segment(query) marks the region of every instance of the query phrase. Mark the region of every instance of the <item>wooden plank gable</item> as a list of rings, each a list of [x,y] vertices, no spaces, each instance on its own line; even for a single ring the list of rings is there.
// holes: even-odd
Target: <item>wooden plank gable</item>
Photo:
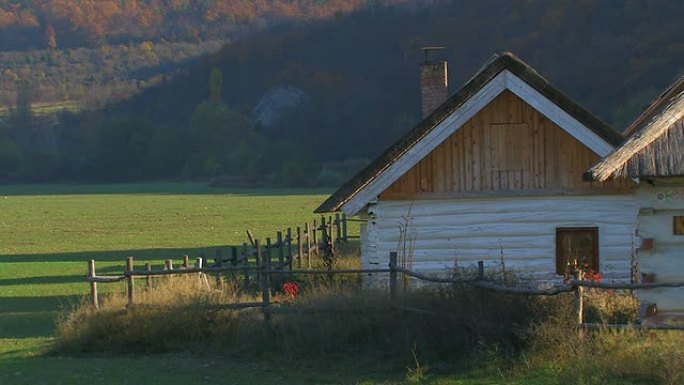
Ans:
[[[604,190],[611,192],[632,188],[627,181],[600,183],[582,181],[582,175],[584,171],[600,160],[600,156],[558,126],[509,90],[505,90],[495,98],[426,156],[387,188],[380,196],[380,200],[479,196],[483,194],[504,195],[549,194],[567,194],[593,192]]]

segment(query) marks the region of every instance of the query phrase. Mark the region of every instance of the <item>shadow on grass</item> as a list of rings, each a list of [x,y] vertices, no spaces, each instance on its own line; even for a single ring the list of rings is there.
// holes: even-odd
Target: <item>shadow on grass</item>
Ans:
[[[40,276],[32,277],[16,278],[0,279],[0,286],[16,285],[35,284],[51,284],[74,283],[80,283],[84,282],[85,274],[83,275],[72,275],[50,276]]]
[[[121,262],[122,267],[127,256],[133,256],[136,261],[157,261],[171,259],[180,261],[184,255],[188,255],[193,262],[197,256],[206,255],[209,260],[213,260],[217,250],[219,248],[224,258],[231,255],[231,245],[215,245],[195,248],[162,248],[103,251],[45,254],[4,255],[0,257],[0,263],[52,262],[83,262],[85,267],[88,260],[93,259],[97,262]],[[242,245],[238,245],[238,252],[242,251]]]
[[[19,338],[42,337],[48,337],[54,335],[55,329],[55,319],[59,312],[57,311],[44,311],[40,312],[16,313],[10,313],[6,314],[0,313],[0,338]]]
[[[0,338],[18,338],[41,337],[53,336],[55,330],[55,319],[62,310],[70,309],[81,303],[83,296],[77,295],[69,296],[16,297],[0,297]]]
[[[79,295],[61,295],[57,296],[40,296],[34,297],[30,296],[0,297],[0,315],[9,315],[19,313],[24,313],[54,311],[64,309],[68,309],[78,304],[82,301],[83,296]]]

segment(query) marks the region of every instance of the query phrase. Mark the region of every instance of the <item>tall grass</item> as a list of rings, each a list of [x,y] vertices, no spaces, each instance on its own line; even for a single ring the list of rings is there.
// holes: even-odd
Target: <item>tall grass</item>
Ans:
[[[532,369],[551,371],[564,384],[611,384],[634,383],[671,385],[684,383],[684,333],[673,331],[651,331],[628,327],[621,329],[612,329],[606,326],[597,330],[584,330],[580,332],[577,328],[575,311],[568,300],[558,306],[548,320],[534,324],[530,332],[530,359],[528,363]],[[635,322],[638,305],[635,299],[627,293],[599,292],[595,291],[588,293],[588,308],[596,319],[590,320],[605,323]]]
[[[218,335],[227,335],[240,321],[236,312],[221,310],[206,311],[207,305],[215,304],[254,301],[253,297],[232,289],[224,290],[215,290],[206,286],[206,281],[194,276],[163,278],[156,283],[152,290],[136,292],[136,301],[142,305],[126,310],[127,298],[126,294],[110,294],[103,301],[101,309],[93,310],[85,300],[81,305],[69,312],[64,313],[57,321],[58,347],[66,351],[77,352],[99,351],[114,352],[150,352],[182,350],[189,344],[197,348],[203,343],[210,342]]]
[[[561,384],[598,384],[641,383],[671,385],[684,383],[684,335],[674,332],[604,329],[579,332],[571,293],[548,298],[501,294],[462,285],[445,288],[424,288],[407,291],[392,302],[384,288],[370,288],[357,277],[329,281],[326,276],[295,279],[301,288],[294,300],[279,288],[284,281],[274,282],[273,300],[277,303],[268,320],[260,310],[211,310],[211,305],[259,300],[258,293],[226,278],[219,288],[194,275],[159,279],[152,289],[138,294],[137,301],[155,306],[137,306],[126,310],[126,294],[113,294],[105,299],[100,310],[94,311],[85,303],[63,315],[58,324],[58,350],[69,352],[159,352],[188,351],[249,357],[273,356],[283,360],[371,354],[400,365],[411,364],[410,377],[424,379],[429,367],[436,363],[468,368],[487,366],[519,374],[527,371],[548,373]],[[628,293],[604,293],[589,290],[586,303],[590,321],[610,323],[635,320],[636,302]],[[353,263],[341,258],[339,266],[354,267]]]
[[[141,293],[135,301],[155,306],[137,306],[125,310],[126,298],[124,294],[112,294],[102,302],[102,308],[95,311],[86,303],[63,315],[58,324],[58,349],[71,352],[148,352],[209,349],[227,354],[253,355],[274,354],[284,357],[320,356],[371,352],[406,363],[414,354],[425,360],[457,360],[487,351],[494,345],[497,351],[512,354],[524,346],[522,332],[539,318],[537,300],[524,297],[499,295],[477,289],[464,287],[444,289],[429,288],[408,292],[392,302],[384,288],[367,288],[357,279],[327,281],[321,278],[298,279],[301,290],[294,300],[277,289],[273,294],[274,301],[278,302],[268,322],[260,310],[211,310],[208,305],[257,301],[255,294],[227,281],[220,288],[210,287],[195,275],[161,280],[149,291]]]

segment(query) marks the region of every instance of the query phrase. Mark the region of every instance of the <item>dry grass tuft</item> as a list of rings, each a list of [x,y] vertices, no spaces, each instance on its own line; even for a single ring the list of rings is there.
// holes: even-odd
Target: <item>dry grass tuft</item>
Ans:
[[[622,291],[590,289],[585,294],[585,322],[609,324],[622,324],[637,323],[639,315],[639,303],[636,297],[626,290]]]
[[[460,365],[477,362],[503,369],[525,356],[524,370],[552,371],[561,383],[580,384],[631,382],[670,385],[684,382],[684,333],[602,329],[578,333],[572,293],[549,298],[498,294],[464,285],[439,289],[433,288],[412,289],[391,303],[385,288],[368,288],[355,276],[327,281],[327,276],[317,277],[305,276],[295,280],[301,289],[294,300],[280,289],[287,276],[273,283],[273,297],[280,305],[274,306],[268,322],[260,310],[211,310],[211,305],[241,302],[259,302],[258,293],[243,289],[234,281],[227,280],[218,288],[195,275],[159,279],[152,290],[139,292],[137,302],[156,305],[125,309],[125,294],[112,295],[103,302],[102,310],[94,311],[85,303],[62,317],[58,326],[59,350],[73,352],[115,352],[210,351],[214,354],[249,356],[275,355],[281,359],[319,358],[353,354],[378,355],[399,365],[413,365],[407,373],[407,380],[424,378],[427,367],[438,368],[446,361]],[[587,298],[588,321],[610,323],[635,320],[636,302],[628,293],[604,293],[589,290]],[[355,267],[352,263],[347,263],[344,268]]]
[[[560,383],[575,384],[638,383],[671,385],[684,383],[684,333],[669,331],[642,331],[633,328],[619,329],[603,329],[579,332],[575,323],[576,316],[570,299],[558,306],[553,316],[545,322],[538,323],[531,330],[530,344],[532,368],[550,369],[558,376]],[[628,293],[619,294],[594,292],[589,294],[589,301],[597,318],[605,323],[634,320],[636,309],[636,302]]]
[[[495,345],[497,351],[509,353],[517,351],[524,344],[520,332],[538,318],[539,307],[534,299],[517,296],[504,296],[468,287],[456,287],[445,289],[427,288],[410,291],[391,304],[386,288],[370,288],[363,284],[358,276],[340,277],[328,282],[327,276],[304,276],[296,280],[301,289],[294,301],[280,289],[287,279],[284,275],[278,283],[274,279],[272,298],[280,304],[273,309],[270,322],[265,321],[261,310],[209,310],[208,306],[227,303],[259,301],[258,293],[247,292],[227,280],[218,291],[194,275],[159,280],[152,290],[137,295],[136,303],[155,305],[125,309],[126,299],[125,294],[112,295],[102,302],[102,308],[95,312],[85,303],[63,316],[58,325],[59,349],[72,352],[145,352],[216,349],[227,354],[256,355],[271,354],[305,356],[334,355],[348,353],[374,353],[401,360],[402,365],[412,360],[412,352],[419,352],[422,360],[468,357],[488,346]],[[357,267],[341,258],[341,268]]]
[[[59,348],[67,351],[78,352],[94,351],[125,352],[136,351],[145,352],[181,349],[195,341],[211,341],[217,335],[226,335],[228,331],[236,328],[240,321],[236,312],[221,310],[207,310],[207,305],[256,301],[255,297],[244,293],[230,285],[222,285],[226,288],[222,291],[208,286],[206,281],[194,275],[158,279],[151,291],[140,290],[136,291],[136,302],[142,304],[126,310],[127,298],[125,294],[114,294],[105,298],[100,309],[95,312],[86,301],[71,312],[66,313],[58,320],[57,331],[59,338]]]

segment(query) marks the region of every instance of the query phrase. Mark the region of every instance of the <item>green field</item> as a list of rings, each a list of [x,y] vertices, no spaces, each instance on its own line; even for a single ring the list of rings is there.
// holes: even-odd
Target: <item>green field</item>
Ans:
[[[95,258],[99,273],[121,272],[124,258],[129,255],[140,261],[157,261],[187,254],[195,256],[205,253],[212,256],[216,247],[241,244],[246,241],[245,231],[249,229],[258,237],[273,236],[277,230],[303,223],[313,218],[312,210],[326,195],[321,191],[298,191],[292,190],[242,191],[215,189],[196,184],[158,184],[95,186],[0,186],[0,338],[49,337],[53,331],[52,319],[58,310],[78,302],[88,289],[84,281],[87,259]],[[103,285],[102,289],[118,290],[117,285]]]
[[[200,383],[214,383],[228,372],[233,373],[235,383],[248,383],[254,371],[263,372],[268,383],[288,378],[288,365],[249,362],[228,364],[212,359],[185,356],[76,358],[43,356],[52,341],[55,316],[82,300],[88,289],[84,279],[87,259],[95,258],[99,272],[121,272],[124,256],[133,255],[137,260],[156,261],[188,254],[196,256],[204,252],[211,256],[216,247],[241,244],[246,241],[245,231],[249,228],[258,238],[275,235],[275,231],[298,225],[314,218],[312,211],[330,192],[319,190],[235,190],[210,188],[190,183],[160,183],[156,184],[116,185],[0,186],[0,384],[81,383],[185,383],[198,377],[189,371],[196,367],[204,368]],[[337,376],[335,367],[313,372],[323,379],[328,375]],[[121,285],[101,285],[101,290],[122,290]],[[152,371],[133,381],[131,373],[144,372],[143,368]],[[84,361],[90,370],[82,370]],[[348,378],[340,371],[340,378]],[[274,367],[266,371],[263,366]]]
[[[344,356],[323,360],[300,360],[296,357],[281,359],[230,359],[199,354],[64,356],[49,352],[53,342],[55,316],[81,302],[89,289],[84,280],[88,259],[95,258],[99,273],[122,273],[124,257],[131,255],[138,261],[150,261],[159,266],[163,259],[206,253],[212,256],[215,248],[246,243],[246,229],[251,230],[257,238],[272,237],[277,231],[315,219],[312,210],[331,192],[326,190],[235,190],[209,188],[192,182],[118,185],[60,185],[0,186],[0,384],[214,384],[218,383],[251,384],[336,384],[340,383],[389,384],[406,382],[407,365],[358,356]],[[550,383],[547,377],[538,381],[528,377],[518,381],[507,379],[499,372],[472,377],[472,373],[455,375],[452,370],[433,370],[425,383],[446,384],[526,383]],[[100,285],[100,291],[125,289],[121,284]],[[350,233],[359,231],[351,226]]]

